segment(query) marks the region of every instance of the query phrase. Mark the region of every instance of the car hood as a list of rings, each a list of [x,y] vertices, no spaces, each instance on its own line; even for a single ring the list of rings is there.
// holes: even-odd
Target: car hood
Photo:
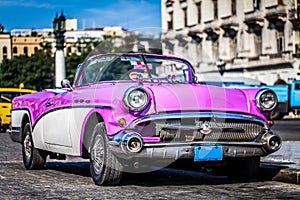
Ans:
[[[256,107],[256,105],[254,109],[251,101],[253,102],[258,89],[254,89],[255,91],[250,92],[246,90],[234,89],[228,89],[220,87],[195,84],[188,85],[182,84],[174,85],[176,84],[163,84],[161,85],[144,85],[152,94],[156,112],[186,111],[219,111],[230,112],[249,113],[253,113]]]
[[[143,87],[148,93],[150,98],[151,106],[139,114],[144,115],[148,115],[168,112],[203,111],[210,111],[231,112],[249,114],[255,115],[265,119],[264,113],[261,112],[256,105],[255,97],[259,89],[241,89],[227,88],[197,84],[175,84],[161,83],[163,84],[155,83],[144,83],[141,85],[129,83],[116,83],[113,85],[111,84],[97,85],[101,92],[95,96],[102,95],[95,99],[101,99],[103,106],[106,101],[110,106],[114,107],[116,112],[125,112],[126,108],[122,100],[125,92],[129,88],[133,86]],[[116,103],[117,100],[120,103]]]

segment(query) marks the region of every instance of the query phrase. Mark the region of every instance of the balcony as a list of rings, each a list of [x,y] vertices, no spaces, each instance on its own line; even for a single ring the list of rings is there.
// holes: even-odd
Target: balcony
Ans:
[[[287,15],[286,11],[285,6],[281,5],[277,5],[279,6],[273,7],[266,9],[266,18],[269,19],[279,18],[286,17]]]
[[[244,22],[247,24],[257,23],[258,22],[262,22],[264,21],[264,17],[262,11],[256,10],[257,11],[246,13],[245,14],[245,18]]]
[[[226,29],[231,29],[238,30],[239,26],[239,22],[237,16],[230,16],[232,17],[224,18],[221,20],[221,28]]]

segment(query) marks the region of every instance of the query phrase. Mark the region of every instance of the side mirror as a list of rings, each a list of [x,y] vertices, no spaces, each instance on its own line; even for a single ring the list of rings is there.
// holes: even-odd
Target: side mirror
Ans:
[[[68,79],[64,79],[61,81],[61,85],[63,89],[64,88],[72,90],[74,89],[72,87],[69,80]]]

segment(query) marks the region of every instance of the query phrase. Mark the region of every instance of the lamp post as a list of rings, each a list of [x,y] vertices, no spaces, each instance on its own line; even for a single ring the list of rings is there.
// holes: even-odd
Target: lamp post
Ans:
[[[61,82],[66,76],[65,64],[64,51],[64,33],[66,32],[65,27],[65,23],[66,19],[62,11],[60,16],[59,17],[56,13],[56,17],[54,19],[53,24],[53,28],[56,41],[55,63],[55,87],[61,87]]]

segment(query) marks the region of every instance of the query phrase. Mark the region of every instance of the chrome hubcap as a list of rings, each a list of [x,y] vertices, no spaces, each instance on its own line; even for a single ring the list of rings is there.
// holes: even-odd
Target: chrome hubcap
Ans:
[[[91,153],[91,158],[93,166],[94,172],[98,175],[100,175],[103,169],[104,165],[105,157],[104,142],[102,137],[98,135],[99,136],[96,136],[94,145],[93,146]]]
[[[24,147],[24,151],[26,160],[27,162],[30,158],[32,153],[32,144],[31,137],[30,135],[26,135],[26,136],[23,143]]]

